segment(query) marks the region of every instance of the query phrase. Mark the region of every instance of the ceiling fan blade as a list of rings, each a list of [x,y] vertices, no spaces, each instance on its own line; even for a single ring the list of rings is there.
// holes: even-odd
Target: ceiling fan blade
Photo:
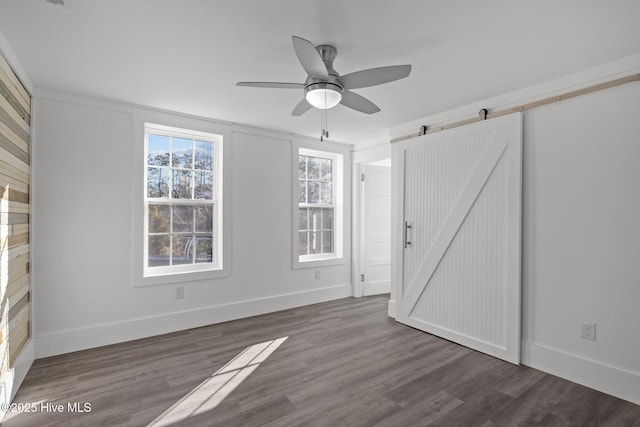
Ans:
[[[294,83],[269,82],[237,82],[235,86],[254,87],[270,88],[293,89],[304,89],[305,85],[304,84]]]
[[[329,77],[326,66],[320,55],[313,44],[307,40],[296,36],[292,36],[293,43],[295,52],[299,61],[304,69],[310,77],[318,79],[327,80],[330,78]]]
[[[300,116],[308,111],[308,110],[312,108],[311,104],[308,103],[304,97],[296,106],[292,112],[292,116]]]
[[[372,114],[381,111],[379,107],[367,99],[353,92],[345,90],[342,95],[340,103],[354,110],[368,114]]]
[[[339,78],[343,84],[345,89],[354,89],[368,87],[387,83],[407,77],[411,71],[411,65],[397,65],[395,66],[391,66],[368,69],[344,75]]]

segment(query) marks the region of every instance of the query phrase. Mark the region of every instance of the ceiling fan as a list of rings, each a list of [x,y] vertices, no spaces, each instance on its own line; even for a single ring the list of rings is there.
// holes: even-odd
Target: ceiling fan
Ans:
[[[236,86],[289,89],[304,89],[305,96],[292,111],[292,116],[300,116],[313,107],[326,110],[340,104],[360,112],[371,114],[379,112],[380,108],[364,97],[350,90],[383,84],[407,77],[411,71],[411,65],[401,65],[373,68],[351,73],[341,76],[333,67],[333,62],[337,54],[336,47],[329,45],[322,45],[314,46],[310,41],[296,36],[292,36],[293,45],[297,58],[308,75],[304,83],[258,82],[238,82]]]

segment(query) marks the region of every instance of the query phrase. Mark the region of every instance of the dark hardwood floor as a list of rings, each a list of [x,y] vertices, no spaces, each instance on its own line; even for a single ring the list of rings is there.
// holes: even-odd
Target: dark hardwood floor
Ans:
[[[289,337],[216,407],[175,422],[176,426],[525,426],[640,426],[640,406],[610,396],[525,366],[515,366],[395,322],[386,315],[388,296],[351,298],[104,347],[38,360],[33,365],[14,401],[36,407],[36,413],[8,413],[2,426],[143,426],[169,419],[159,417],[184,397],[207,392],[207,386],[196,389],[248,346],[282,337]],[[68,410],[68,403],[90,403],[90,412],[73,413]],[[63,413],[41,411],[41,405],[64,405]]]

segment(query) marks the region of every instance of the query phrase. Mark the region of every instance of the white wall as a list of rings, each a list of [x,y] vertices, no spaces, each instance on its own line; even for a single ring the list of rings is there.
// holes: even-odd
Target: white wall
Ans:
[[[640,339],[637,334],[640,323],[640,161],[640,83],[633,83],[528,111],[525,116],[523,213],[523,320],[524,362],[640,403]],[[588,341],[580,337],[580,321],[596,321],[596,341]]]
[[[523,188],[522,328],[522,363],[640,404],[640,340],[637,335],[640,322],[640,189],[640,83],[635,82],[526,111],[524,117]],[[500,109],[627,75],[640,72],[640,54],[626,59],[559,80],[487,100],[392,129],[392,139],[417,132],[421,124],[452,122],[471,116],[482,107]],[[582,321],[597,322],[597,341],[590,341],[580,338]],[[389,314],[394,315],[393,285]]]
[[[291,265],[291,239],[292,138],[304,146],[306,139],[285,134],[231,125],[232,177],[232,249],[230,278],[183,283],[186,297],[175,300],[175,284],[132,288],[132,267],[142,257],[131,249],[134,219],[134,185],[142,185],[135,180],[134,165],[139,160],[139,146],[136,115],[154,115],[154,110],[38,89],[34,98],[33,249],[32,271],[33,275],[34,333],[36,357],[42,357],[338,298],[351,295],[350,243],[345,246],[345,264],[321,268],[321,279],[314,279],[314,269],[292,270]],[[350,200],[350,145],[342,148],[346,156],[345,197]],[[351,235],[350,222],[346,221],[345,236]],[[175,115],[181,120],[203,120]],[[157,112],[158,117],[167,117],[167,113]]]

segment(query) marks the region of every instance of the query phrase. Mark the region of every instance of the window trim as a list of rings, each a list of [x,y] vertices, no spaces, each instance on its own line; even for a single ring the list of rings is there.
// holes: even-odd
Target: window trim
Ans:
[[[134,174],[132,182],[132,204],[131,257],[132,261],[130,286],[141,287],[161,285],[168,285],[230,277],[232,273],[231,259],[232,237],[231,192],[232,184],[231,168],[232,160],[232,133],[230,125],[206,119],[147,109],[135,109],[133,116],[134,127],[132,157]],[[145,180],[146,164],[145,124],[159,124],[155,126],[184,129],[191,131],[220,135],[222,140],[220,145],[218,158],[222,180],[217,199],[220,205],[217,222],[222,234],[222,241],[219,248],[221,266],[216,270],[209,269],[202,271],[180,272],[169,274],[150,276],[143,275],[145,262],[143,249],[146,229],[145,227],[146,215],[144,198],[146,194]]]
[[[345,216],[344,194],[345,178],[345,153],[333,150],[328,145],[326,149],[310,148],[293,143],[292,148],[292,254],[292,269],[310,268],[347,263],[344,256],[345,238],[345,226],[344,222]],[[298,255],[299,237],[299,186],[298,155],[305,155],[330,159],[335,163],[332,170],[333,190],[334,224],[333,236],[334,252],[329,254]]]

